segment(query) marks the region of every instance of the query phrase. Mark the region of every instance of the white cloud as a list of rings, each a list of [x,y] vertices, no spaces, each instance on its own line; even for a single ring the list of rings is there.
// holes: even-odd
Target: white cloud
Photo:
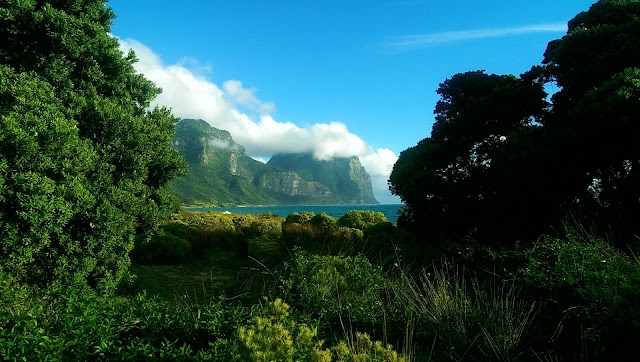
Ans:
[[[400,203],[400,197],[392,196],[388,190],[388,180],[394,165],[398,158],[394,152],[385,148],[378,148],[377,150],[369,152],[366,156],[360,157],[360,161],[371,176],[374,192],[380,203]]]
[[[196,60],[187,57],[177,64],[171,65],[164,65],[161,58],[145,45],[133,39],[119,39],[121,49],[126,53],[130,49],[134,50],[140,62],[134,64],[135,69],[164,90],[154,101],[153,105],[169,106],[175,115],[182,118],[203,119],[216,128],[229,131],[236,142],[243,146],[251,157],[262,161],[267,160],[275,153],[312,153],[316,159],[326,160],[336,157],[345,157],[358,156],[372,178],[375,196],[382,202],[391,197],[386,181],[397,158],[393,152],[387,149],[374,150],[359,137],[349,131],[346,125],[340,122],[317,123],[307,127],[300,127],[291,122],[279,121],[273,118],[276,108],[274,102],[265,102],[256,97],[256,88],[245,88],[239,80],[230,80],[223,83],[221,87],[206,79],[205,74],[211,71],[211,66],[203,66]]]
[[[467,30],[404,36],[388,37],[382,44],[383,48],[389,51],[398,52],[420,49],[428,46],[467,40],[503,37],[544,32],[567,32],[567,27],[566,23],[551,23],[547,24],[540,24],[515,27]]]
[[[256,90],[255,88],[250,88],[248,89],[243,87],[241,82],[237,80],[230,80],[223,83],[223,88],[228,98],[233,104],[243,106],[249,110],[261,114],[270,114],[275,113],[276,109],[274,102],[264,102],[260,100],[255,96]]]

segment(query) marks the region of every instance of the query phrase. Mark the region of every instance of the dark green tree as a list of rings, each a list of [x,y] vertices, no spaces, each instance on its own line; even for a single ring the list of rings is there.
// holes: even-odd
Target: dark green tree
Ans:
[[[493,201],[496,191],[490,182],[494,159],[504,148],[515,132],[534,127],[544,114],[547,106],[545,99],[546,94],[541,85],[523,80],[509,75],[489,75],[480,70],[455,75],[441,84],[437,92],[441,97],[435,108],[436,121],[433,126],[431,137],[424,139],[416,146],[402,152],[394,168],[390,178],[392,192],[400,196],[406,206],[399,221],[407,226],[415,225],[430,236],[440,238],[465,237],[480,227],[487,226],[487,215],[481,214]]]
[[[135,54],[122,55],[116,39],[108,33],[114,13],[101,0],[76,0],[66,1],[6,0],[0,3],[0,104],[0,266],[25,281],[41,286],[56,284],[86,285],[103,290],[112,290],[127,270],[134,237],[146,238],[154,229],[158,221],[168,216],[178,205],[167,187],[170,181],[184,172],[184,162],[170,144],[177,119],[165,108],[149,108],[150,103],[161,90],[134,70]]]
[[[601,0],[591,6],[589,10],[576,15],[569,23],[567,33],[563,38],[550,42],[544,55],[543,70],[561,89],[553,95],[553,112],[547,123],[550,135],[563,135],[562,142],[550,141],[556,155],[555,162],[561,164],[568,179],[572,180],[574,201],[569,212],[584,214],[609,232],[614,231],[622,238],[629,238],[638,232],[637,219],[640,215],[640,144],[638,140],[640,133],[639,115],[640,103],[640,0]]]
[[[486,240],[500,238],[530,238],[559,227],[567,218],[587,220],[602,231],[616,231],[627,240],[640,231],[636,221],[640,214],[640,127],[638,120],[640,101],[640,0],[602,0],[570,20],[566,36],[549,43],[541,66],[535,66],[519,78],[508,76],[493,78],[478,72],[459,74],[444,82],[438,92],[442,96],[436,107],[436,120],[430,137],[402,153],[391,176],[391,191],[401,196],[407,205],[401,221],[428,229],[454,239],[472,235]],[[551,104],[546,104],[543,86],[553,82],[559,89],[551,98]]]

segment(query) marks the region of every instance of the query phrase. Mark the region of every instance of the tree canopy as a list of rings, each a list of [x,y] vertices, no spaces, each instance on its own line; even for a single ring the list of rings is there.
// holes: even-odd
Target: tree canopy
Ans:
[[[457,74],[443,82],[437,92],[441,97],[435,108],[435,122],[430,136],[401,153],[390,178],[390,189],[406,203],[400,222],[443,240],[471,238],[487,241],[535,238],[560,227],[567,217],[587,218],[603,231],[614,229],[623,237],[628,237],[640,231],[633,221],[640,215],[640,151],[638,118],[640,103],[640,0],[601,0],[570,20],[566,36],[549,43],[542,64],[519,76],[485,74],[484,70]],[[544,87],[552,82],[560,89],[549,97]]]
[[[146,238],[159,221],[168,216],[178,205],[168,189],[169,182],[185,171],[184,161],[170,146],[176,120],[166,108],[149,108],[151,102],[161,90],[134,70],[135,54],[124,55],[118,48],[118,42],[109,32],[114,13],[99,0],[49,1],[12,0],[0,2],[0,108],[0,267],[26,281],[42,286],[61,284],[85,285],[104,290],[112,290],[127,270],[134,237]]]

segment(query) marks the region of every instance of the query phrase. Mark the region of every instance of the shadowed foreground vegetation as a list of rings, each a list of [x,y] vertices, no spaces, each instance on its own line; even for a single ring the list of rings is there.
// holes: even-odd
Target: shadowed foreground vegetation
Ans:
[[[43,360],[74,359],[144,359],[151,358],[192,360],[287,361],[302,360],[329,361],[603,361],[639,355],[634,345],[622,342],[640,333],[640,263],[633,257],[576,228],[567,230],[563,238],[542,238],[530,248],[498,249],[469,244],[430,251],[441,257],[427,259],[411,248],[420,242],[373,212],[353,211],[337,220],[324,214],[296,213],[283,218],[272,215],[228,215],[213,213],[181,213],[164,223],[149,243],[136,245],[132,254],[132,271],[138,276],[121,285],[118,297],[89,291],[71,294],[57,289],[42,291],[20,283],[3,271],[1,290],[3,310],[0,322],[0,355],[10,359]]]

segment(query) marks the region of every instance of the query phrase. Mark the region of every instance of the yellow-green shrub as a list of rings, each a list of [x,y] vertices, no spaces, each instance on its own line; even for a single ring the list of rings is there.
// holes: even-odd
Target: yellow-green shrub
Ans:
[[[282,234],[282,224],[279,220],[269,219],[264,219],[260,218],[262,219],[255,220],[251,222],[250,227],[253,233],[258,236],[265,236],[271,238],[279,238]]]
[[[298,323],[289,316],[289,306],[279,298],[268,303],[266,307],[250,326],[241,326],[238,330],[241,346],[234,357],[240,361],[268,362],[273,361],[307,361],[330,362],[332,357],[330,351],[322,348],[323,340],[317,340],[315,335],[307,325]]]
[[[301,212],[303,213],[294,212],[286,217],[284,223],[290,224],[291,223],[304,224],[308,224],[310,221],[315,215],[313,212]]]
[[[381,212],[376,212],[369,210],[350,210],[338,219],[338,224],[342,226],[364,230],[376,224],[383,222],[387,222],[388,220],[385,215]]]
[[[335,228],[337,225],[337,220],[333,217],[323,212],[312,217],[309,221],[310,224],[316,227],[324,229],[330,229],[328,230]]]
[[[316,228],[309,224],[305,223],[292,223],[284,222],[282,225],[282,239],[286,244],[291,245],[303,245],[312,243],[316,239],[317,233]]]
[[[355,336],[355,340],[348,343],[346,341],[342,341],[337,345],[331,348],[336,357],[335,361],[340,362],[408,362],[410,359],[395,351],[391,345],[384,345],[379,341],[372,341],[369,334],[357,332]]]
[[[237,234],[233,219],[230,215],[208,212],[210,213],[182,213],[180,219],[162,227],[172,232],[176,229],[191,243],[192,249],[194,255],[203,255],[203,252],[216,248],[233,248]]]

